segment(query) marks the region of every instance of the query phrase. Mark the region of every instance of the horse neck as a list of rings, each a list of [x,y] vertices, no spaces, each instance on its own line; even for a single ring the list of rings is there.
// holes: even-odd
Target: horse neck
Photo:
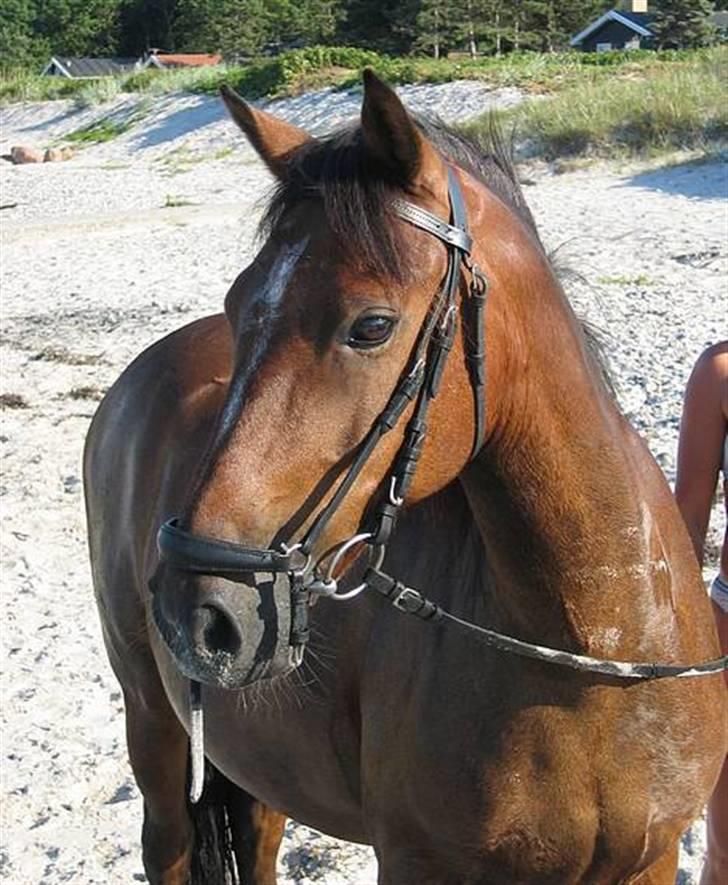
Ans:
[[[611,651],[609,635],[616,644],[615,611],[637,623],[646,619],[648,591],[670,595],[670,580],[660,534],[655,530],[647,501],[653,499],[657,470],[641,444],[627,428],[589,355],[581,328],[566,301],[543,253],[535,258],[518,291],[512,286],[494,287],[487,323],[489,442],[461,478],[482,537],[493,576],[493,617],[525,638],[578,649]]]

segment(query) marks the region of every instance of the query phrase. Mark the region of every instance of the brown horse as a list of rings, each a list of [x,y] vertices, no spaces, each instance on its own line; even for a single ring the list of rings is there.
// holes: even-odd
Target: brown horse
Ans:
[[[361,584],[366,555],[341,543],[361,533],[389,535],[384,570],[470,624],[567,652],[613,660],[690,664],[719,654],[711,613],[687,535],[661,471],[619,412],[545,254],[510,166],[494,140],[488,151],[441,128],[413,122],[392,90],[368,74],[360,126],[320,141],[224,92],[231,114],[278,180],[261,251],[228,292],[224,314],[190,324],[147,349],[123,374],[99,408],[86,443],[85,476],[93,573],[109,657],[125,693],[129,756],[144,799],[143,858],[151,883],[275,883],[275,861],[286,815],[341,838],[374,845],[381,885],[554,883],[674,883],[679,838],[711,794],[726,750],[725,691],[720,677],[626,681],[504,652],[397,589],[399,612],[369,586],[353,599],[300,606],[314,592],[343,594]],[[201,685],[208,780],[200,803],[188,802],[191,685]],[[333,581],[311,567],[333,549],[341,554]],[[484,294],[475,261],[490,282],[485,324],[470,302]],[[372,446],[368,440],[397,400],[398,417]],[[407,438],[424,397],[430,407],[416,442]],[[465,216],[474,245],[462,245]],[[325,507],[349,476],[347,492]],[[483,389],[481,338],[488,357]]]

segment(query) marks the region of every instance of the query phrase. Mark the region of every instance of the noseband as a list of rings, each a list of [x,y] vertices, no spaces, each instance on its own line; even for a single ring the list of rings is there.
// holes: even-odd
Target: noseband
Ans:
[[[409,363],[385,407],[364,438],[341,482],[298,543],[277,550],[252,548],[227,541],[195,535],[180,528],[176,517],[164,523],[158,533],[159,559],[178,571],[219,577],[245,584],[252,573],[288,574],[291,600],[290,655],[292,665],[301,664],[309,635],[309,607],[314,598],[321,595],[337,601],[349,600],[368,588],[379,593],[401,611],[432,622],[447,622],[475,634],[495,649],[614,678],[637,679],[708,675],[728,668],[728,657],[689,666],[605,661],[525,642],[462,620],[440,608],[417,591],[404,585],[380,571],[396,518],[411,485],[426,437],[428,408],[438,392],[443,372],[457,332],[458,295],[463,267],[469,273],[469,284],[460,308],[466,329],[465,356],[474,398],[475,430],[471,459],[479,452],[485,437],[485,383],[484,314],[489,282],[470,257],[472,246],[461,189],[453,169],[448,166],[449,223],[405,199],[393,200],[395,215],[442,241],[447,249],[447,270],[419,332]],[[312,552],[323,531],[357,479],[382,437],[395,427],[410,404],[415,404],[404,431],[403,440],[385,482],[385,495],[370,509],[369,527],[331,549],[314,564]],[[364,544],[368,545],[370,557],[363,583],[351,590],[339,592],[335,572],[348,552]]]

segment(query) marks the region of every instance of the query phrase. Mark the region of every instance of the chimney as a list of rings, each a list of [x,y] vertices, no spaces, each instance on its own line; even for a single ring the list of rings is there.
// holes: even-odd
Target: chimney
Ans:
[[[647,13],[648,9],[648,0],[630,0],[630,4],[631,12],[636,13]]]

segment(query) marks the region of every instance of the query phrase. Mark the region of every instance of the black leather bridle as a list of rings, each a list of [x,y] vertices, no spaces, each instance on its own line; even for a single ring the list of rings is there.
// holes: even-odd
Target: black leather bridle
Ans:
[[[341,600],[351,598],[365,587],[339,594],[334,572],[346,553],[363,542],[370,546],[371,563],[381,564],[398,513],[414,477],[427,431],[427,415],[430,404],[436,396],[457,329],[458,301],[463,265],[469,272],[470,282],[463,308],[469,327],[466,339],[466,359],[474,394],[475,424],[473,455],[482,447],[485,431],[484,307],[488,288],[485,277],[469,258],[472,246],[461,189],[454,170],[448,166],[448,187],[451,217],[449,223],[408,201],[398,199],[393,202],[394,214],[442,241],[447,249],[447,267],[442,286],[436,294],[416,340],[407,369],[396,386],[388,402],[365,436],[341,481],[298,543],[280,550],[252,548],[222,540],[196,535],[181,529],[177,518],[170,519],[159,529],[158,544],[161,561],[180,571],[221,577],[244,583],[251,573],[288,573],[291,593],[291,625],[289,642],[294,663],[300,663],[309,636],[308,611],[313,593]],[[386,482],[386,494],[371,511],[371,526],[327,552],[325,573],[318,563],[312,567],[312,552],[324,529],[342,503],[383,436],[394,428],[412,402],[414,407]]]
[[[437,395],[445,365],[455,339],[459,306],[465,326],[465,357],[474,396],[475,430],[471,459],[481,450],[485,435],[485,361],[484,332],[488,280],[470,257],[472,245],[462,193],[454,170],[448,166],[449,223],[410,202],[396,198],[392,208],[397,216],[442,241],[447,248],[447,267],[443,283],[436,295],[420,330],[407,367],[385,407],[364,438],[342,480],[299,542],[279,550],[252,548],[227,541],[196,535],[180,528],[177,517],[162,524],[157,537],[160,560],[178,571],[219,577],[245,584],[251,573],[288,574],[290,587],[291,621],[289,640],[291,663],[300,665],[309,636],[309,608],[317,595],[340,601],[351,599],[367,588],[377,592],[401,611],[432,622],[447,622],[476,634],[493,648],[578,670],[627,679],[651,679],[667,677],[708,675],[728,668],[728,656],[694,665],[680,665],[606,661],[529,643],[462,620],[444,610],[414,589],[404,585],[380,570],[397,515],[414,477],[427,433],[427,415],[430,404]],[[396,426],[411,403],[415,404],[405,430],[403,440],[385,482],[385,494],[371,509],[370,527],[337,545],[314,564],[312,552],[323,531],[350,490],[382,437]],[[370,547],[370,560],[362,584],[340,594],[334,572],[347,553],[363,543]],[[466,294],[458,305],[463,267],[470,276]]]

